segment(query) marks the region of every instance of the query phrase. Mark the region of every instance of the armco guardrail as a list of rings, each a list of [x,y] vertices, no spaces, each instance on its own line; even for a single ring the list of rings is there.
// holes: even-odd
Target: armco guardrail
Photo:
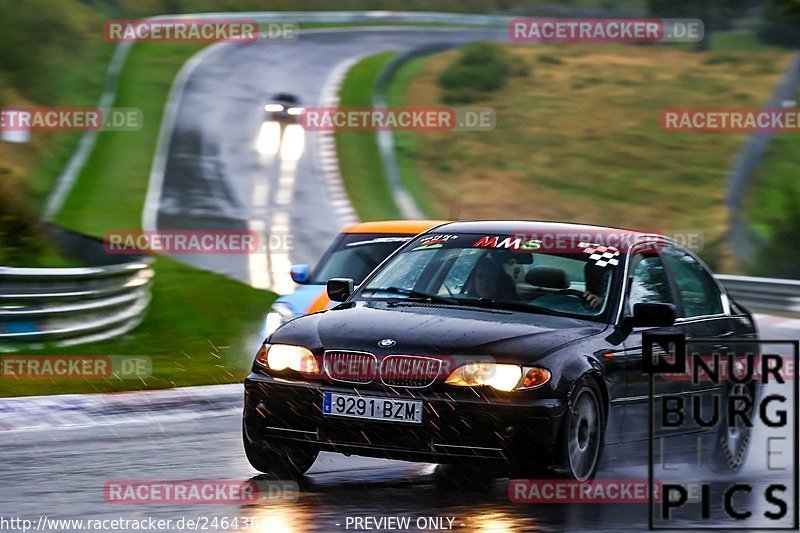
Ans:
[[[725,275],[719,275],[718,278],[726,288],[733,299],[745,306],[753,309],[785,312],[790,313],[800,313],[800,281],[766,278]]]
[[[153,274],[150,266],[151,258],[145,258],[121,264],[80,268],[22,268],[0,267],[0,341],[6,349],[20,349],[33,343],[51,343],[59,345],[68,345],[96,341],[122,334],[137,326],[150,300],[149,290]]]

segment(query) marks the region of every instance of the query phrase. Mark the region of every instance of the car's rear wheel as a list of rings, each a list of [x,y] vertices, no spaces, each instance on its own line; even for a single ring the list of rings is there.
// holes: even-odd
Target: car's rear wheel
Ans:
[[[597,385],[591,378],[583,378],[575,387],[570,397],[564,425],[564,435],[562,441],[563,450],[568,476],[580,482],[588,481],[593,478],[597,471],[602,453],[604,429],[604,411],[600,400],[601,395]]]
[[[277,476],[300,477],[309,470],[317,458],[319,450],[314,447],[300,443],[287,445],[268,443],[262,444],[251,441],[243,428],[243,440],[245,452],[248,460],[255,469],[263,473]]]

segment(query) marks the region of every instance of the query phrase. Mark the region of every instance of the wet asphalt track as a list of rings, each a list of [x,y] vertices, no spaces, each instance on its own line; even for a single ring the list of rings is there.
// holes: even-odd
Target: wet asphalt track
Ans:
[[[124,505],[106,503],[103,491],[106,482],[118,480],[262,480],[246,461],[242,448],[239,407],[233,405],[214,411],[179,412],[172,409],[126,415],[125,422],[105,420],[96,425],[74,428],[0,431],[0,517],[23,517],[38,521],[38,517],[98,519],[178,518],[249,517],[259,524],[246,530],[267,532],[298,531],[346,531],[347,517],[409,516],[413,522],[423,517],[450,517],[454,530],[495,532],[537,530],[564,531],[613,531],[646,529],[648,506],[632,504],[515,504],[509,500],[507,479],[477,480],[461,477],[456,470],[429,465],[322,454],[301,484],[298,498],[243,504],[188,505],[184,504]],[[699,472],[689,465],[671,465],[679,468],[664,478],[682,481],[693,479],[715,479],[711,494],[716,499],[730,480]],[[644,465],[615,467],[606,461],[597,477],[608,479],[647,478]],[[743,478],[755,484],[772,479],[752,462],[764,460],[757,453]],[[797,330],[762,326],[763,338],[797,338]],[[737,501],[757,511],[769,508],[760,500],[743,498]],[[720,513],[715,503],[711,515]]]
[[[440,28],[385,28],[368,30],[317,30],[303,32],[297,41],[262,41],[253,43],[217,45],[207,52],[189,76],[179,96],[174,126],[170,135],[157,214],[158,230],[256,230],[267,242],[272,234],[279,238],[288,233],[292,236],[288,252],[273,244],[265,261],[242,255],[183,256],[180,260],[254,284],[253,268],[277,269],[273,263],[281,262],[277,276],[287,277],[289,263],[313,263],[343,226],[328,197],[319,161],[315,156],[318,138],[314,132],[305,132],[303,152],[299,159],[284,153],[264,155],[255,148],[264,117],[263,107],[275,93],[284,92],[296,95],[306,107],[319,106],[326,81],[340,63],[350,59],[390,50],[402,51],[433,43],[458,43],[478,40],[507,38],[502,29]],[[269,279],[266,286],[275,289],[278,281]]]

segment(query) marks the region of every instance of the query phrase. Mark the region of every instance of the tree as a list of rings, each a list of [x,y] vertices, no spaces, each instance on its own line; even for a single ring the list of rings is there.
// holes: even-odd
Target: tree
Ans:
[[[758,32],[759,39],[772,44],[795,48],[800,47],[800,0],[768,0],[763,12],[763,20]]]

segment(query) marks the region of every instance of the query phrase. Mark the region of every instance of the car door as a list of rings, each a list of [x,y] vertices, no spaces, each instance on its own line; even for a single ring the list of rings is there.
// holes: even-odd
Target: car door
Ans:
[[[618,400],[623,406],[626,423],[622,437],[624,442],[643,441],[648,438],[649,402],[649,375],[643,374],[642,359],[643,354],[642,337],[644,332],[683,333],[682,325],[677,324],[671,327],[651,328],[633,328],[624,340],[622,353],[615,355],[615,363],[623,365],[626,379],[626,390],[624,398]],[[659,253],[650,246],[632,253],[628,267],[626,291],[623,312],[623,316],[632,316],[633,306],[638,303],[664,303],[679,306],[673,285]],[[670,392],[680,387],[675,382],[660,375],[654,375],[654,391],[657,396]],[[658,402],[654,402],[655,411],[653,415],[657,421],[660,414]]]
[[[724,380],[728,359],[726,355],[735,353],[736,346],[726,342],[735,336],[736,329],[736,320],[730,315],[729,307],[710,271],[689,252],[673,245],[662,252],[665,265],[674,283],[680,302],[678,321],[687,337],[687,361],[691,367],[693,358],[702,357],[712,368],[716,367],[713,361],[715,354],[719,355],[720,379]],[[722,402],[722,390],[724,383],[705,378],[695,385],[688,379],[682,382],[682,389],[674,392],[681,392],[687,396],[686,403],[687,411],[692,402],[700,402],[698,417],[687,416],[687,422],[694,430],[711,429],[712,425],[695,424],[695,418],[706,420],[709,424],[724,413]],[[693,339],[706,339],[712,342],[692,342]],[[719,408],[714,407],[715,396],[719,404]],[[701,376],[705,377],[705,373],[701,371]]]

